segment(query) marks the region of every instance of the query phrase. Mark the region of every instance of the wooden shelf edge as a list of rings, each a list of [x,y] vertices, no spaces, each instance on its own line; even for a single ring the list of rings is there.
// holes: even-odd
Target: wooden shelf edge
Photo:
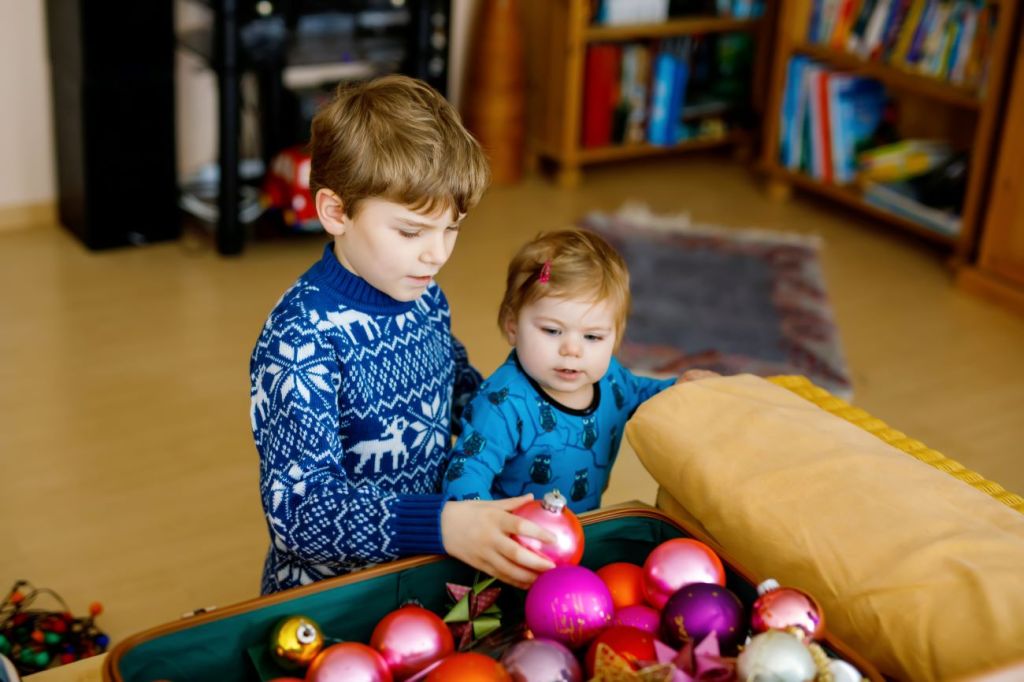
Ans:
[[[780,181],[788,183],[799,188],[817,193],[846,204],[871,216],[895,225],[928,240],[947,246],[954,246],[959,242],[960,236],[950,236],[932,230],[913,221],[875,206],[865,201],[857,190],[851,187],[824,183],[802,173],[797,173],[773,165],[765,170],[770,176]]]
[[[857,74],[873,78],[891,87],[911,92],[966,109],[979,109],[982,105],[982,100],[973,88],[953,84],[926,75],[916,74],[882,62],[865,60],[858,56],[809,43],[801,43],[793,46],[794,51],[841,69],[848,70]]]
[[[739,131],[731,131],[720,137],[714,137],[690,139],[671,146],[661,146],[646,144],[630,144],[593,148],[580,148],[577,152],[577,159],[580,164],[590,164],[610,161],[658,156],[688,151],[714,148],[731,145],[743,139],[743,133]]]
[[[956,283],[964,291],[1000,304],[1024,316],[1024,289],[991,274],[986,271],[973,266],[968,266],[960,269],[957,274]]]
[[[741,19],[729,17],[704,16],[675,19],[664,22],[649,24],[634,24],[607,26],[603,25],[591,25],[586,28],[583,39],[587,42],[606,41],[622,41],[649,38],[659,38],[695,34],[734,32],[745,32],[757,30],[761,24],[761,18]]]

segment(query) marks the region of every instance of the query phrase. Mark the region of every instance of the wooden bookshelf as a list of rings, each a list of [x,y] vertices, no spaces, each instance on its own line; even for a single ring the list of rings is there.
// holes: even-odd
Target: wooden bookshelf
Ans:
[[[949,83],[929,76],[917,74],[880,62],[865,60],[855,55],[808,43],[801,43],[793,45],[793,51],[804,55],[848,73],[872,78],[881,82],[891,89],[914,93],[950,105],[971,109],[981,108],[982,101],[975,89]]]
[[[729,132],[722,137],[690,139],[675,145],[663,146],[632,144],[592,148],[582,146],[581,141],[586,52],[589,45],[596,43],[644,42],[680,36],[738,32],[753,33],[756,44],[753,101],[763,101],[763,94],[757,90],[756,83],[767,79],[768,53],[767,27],[771,25],[764,19],[739,19],[711,16],[698,16],[671,20],[661,23],[606,26],[590,24],[590,0],[522,0],[527,69],[528,117],[527,153],[532,166],[543,159],[555,163],[557,182],[563,186],[575,186],[581,180],[581,168],[587,165],[671,154],[748,143],[751,136]]]
[[[666,38],[677,36],[748,31],[756,31],[759,25],[759,19],[739,19],[724,17],[707,16],[672,20],[660,23],[606,26],[602,25],[590,25],[585,29],[584,37],[587,42],[610,41],[627,41]]]
[[[770,194],[788,197],[790,187],[819,194],[853,207],[896,227],[949,247],[954,265],[965,263],[975,247],[978,223],[981,219],[1004,100],[1003,94],[1018,24],[1020,0],[985,0],[997,13],[997,23],[990,47],[987,82],[983,92],[936,78],[911,72],[883,62],[865,60],[859,56],[808,42],[808,24],[814,0],[780,0],[765,115],[763,120],[761,169],[766,173]],[[890,95],[899,101],[904,115],[898,126],[903,137],[947,137],[954,148],[970,152],[969,169],[960,232],[955,238],[942,234],[866,202],[856,187],[841,187],[786,169],[779,161],[781,110],[789,60],[795,54],[802,54],[838,71],[872,78],[882,83]]]

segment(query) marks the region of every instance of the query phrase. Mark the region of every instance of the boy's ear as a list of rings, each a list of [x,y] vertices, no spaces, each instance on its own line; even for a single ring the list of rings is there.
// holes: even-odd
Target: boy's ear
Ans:
[[[345,214],[343,200],[334,192],[328,189],[322,188],[316,192],[315,203],[318,217],[326,232],[335,236],[344,235],[349,219]]]

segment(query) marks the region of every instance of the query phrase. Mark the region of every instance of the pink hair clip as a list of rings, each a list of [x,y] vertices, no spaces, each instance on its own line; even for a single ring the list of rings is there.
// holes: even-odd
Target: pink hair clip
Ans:
[[[544,284],[549,282],[551,275],[551,262],[549,258],[543,264],[538,277],[538,283]]]

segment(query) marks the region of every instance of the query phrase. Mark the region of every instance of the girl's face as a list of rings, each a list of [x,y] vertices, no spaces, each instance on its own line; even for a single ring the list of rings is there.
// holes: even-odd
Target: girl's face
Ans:
[[[538,383],[549,396],[568,407],[582,409],[590,405],[593,394],[593,386],[606,374],[616,343],[615,312],[609,302],[597,302],[549,296],[525,305],[514,319],[507,322],[506,331],[509,342],[515,347],[519,361],[526,373]]]

